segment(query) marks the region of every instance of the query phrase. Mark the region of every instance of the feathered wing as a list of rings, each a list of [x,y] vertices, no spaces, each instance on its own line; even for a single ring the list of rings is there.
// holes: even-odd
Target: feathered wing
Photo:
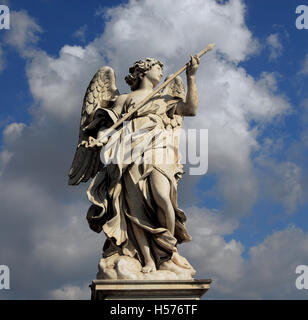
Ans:
[[[104,66],[97,71],[90,83],[86,91],[81,112],[81,118],[78,145],[69,173],[69,185],[77,185],[81,182],[86,182],[98,172],[102,165],[100,159],[100,147],[90,145],[91,138],[96,138],[99,130],[103,126],[107,127],[111,125],[117,115],[112,116],[112,109],[115,99],[119,96],[119,92],[116,86],[116,77],[113,69],[107,66]]]
[[[178,76],[173,80],[164,88],[162,93],[165,95],[169,95],[173,97],[179,98],[184,100],[185,98],[185,89],[183,81],[181,77],[179,76]],[[165,80],[165,81],[172,76],[170,74]]]
[[[183,81],[181,77],[179,76],[178,76],[170,82],[163,90],[162,95],[168,96],[170,100],[169,103],[167,115],[172,119],[170,124],[174,127],[181,126],[183,120],[182,116],[176,114],[176,111],[177,103],[182,100],[183,102],[185,99],[185,89]],[[171,75],[165,79],[166,82]]]

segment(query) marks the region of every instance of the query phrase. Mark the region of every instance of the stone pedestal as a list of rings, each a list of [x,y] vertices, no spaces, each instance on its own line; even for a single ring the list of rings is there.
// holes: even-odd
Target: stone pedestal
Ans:
[[[94,300],[198,300],[210,289],[211,279],[194,279],[192,280],[94,280],[90,286],[91,288],[91,299]]]

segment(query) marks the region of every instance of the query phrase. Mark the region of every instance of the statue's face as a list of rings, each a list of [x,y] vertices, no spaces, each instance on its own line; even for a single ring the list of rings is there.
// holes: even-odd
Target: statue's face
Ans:
[[[151,69],[146,72],[145,77],[146,77],[153,83],[154,87],[160,82],[163,75],[162,69],[160,65],[159,64],[155,64],[155,65],[151,67]]]

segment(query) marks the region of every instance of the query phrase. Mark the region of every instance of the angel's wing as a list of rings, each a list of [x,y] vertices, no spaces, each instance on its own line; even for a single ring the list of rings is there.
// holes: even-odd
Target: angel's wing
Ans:
[[[69,185],[78,185],[79,183],[88,181],[90,177],[94,177],[101,167],[100,154],[100,147],[95,146],[93,147],[89,144],[91,137],[96,138],[98,130],[103,126],[108,127],[111,121],[110,112],[105,112],[105,108],[110,109],[113,105],[115,100],[119,94],[119,92],[116,86],[116,77],[113,69],[109,67],[105,66],[97,71],[90,83],[86,91],[81,112],[81,117],[78,146],[69,172]]]
[[[179,76],[178,76],[168,84],[163,90],[162,94],[167,95],[169,95],[173,97],[180,98],[184,100],[185,98],[185,89],[183,81],[181,77]],[[165,81],[172,76],[170,74],[166,79]]]
[[[168,104],[168,109],[167,114],[170,119],[171,117],[171,119],[170,123],[172,127],[182,126],[183,117],[179,115],[176,114],[176,111],[177,103],[182,100],[184,101],[185,99],[185,89],[183,81],[181,77],[179,76],[178,76],[168,84],[164,89],[162,93],[162,94],[170,97],[170,100]],[[167,77],[165,81],[171,76],[171,75]]]

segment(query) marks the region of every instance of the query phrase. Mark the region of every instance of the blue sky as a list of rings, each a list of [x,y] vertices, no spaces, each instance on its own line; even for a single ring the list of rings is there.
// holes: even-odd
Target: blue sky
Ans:
[[[92,75],[101,64],[108,63],[120,74],[118,83],[137,53],[159,57],[168,63],[167,71],[175,71],[190,53],[199,50],[209,42],[217,42],[217,53],[203,59],[198,80],[201,108],[200,120],[188,120],[188,127],[199,127],[202,120],[209,130],[209,171],[205,176],[195,179],[185,176],[181,182],[179,202],[185,208],[189,220],[191,210],[191,230],[196,232],[197,245],[200,240],[197,221],[202,215],[209,224],[210,236],[205,241],[214,242],[204,249],[209,255],[208,263],[201,269],[202,261],[192,254],[190,258],[200,269],[200,275],[216,279],[218,284],[211,298],[245,298],[244,291],[250,298],[307,298],[307,293],[294,289],[294,264],[308,264],[308,242],[307,201],[308,173],[307,161],[308,149],[308,97],[307,93],[308,61],[308,30],[297,30],[295,8],[305,2],[298,0],[242,0],[223,1],[217,8],[214,0],[192,1],[192,6],[211,7],[209,11],[201,9],[195,16],[187,9],[187,19],[181,15],[182,4],[189,8],[188,0],[178,1],[174,8],[178,15],[172,16],[170,1],[114,1],[67,1],[33,0],[25,2],[10,0],[8,4],[10,11],[22,14],[12,15],[12,29],[0,31],[0,78],[1,98],[0,120],[1,140],[1,188],[9,184],[7,194],[27,201],[32,189],[47,192],[40,199],[42,207],[52,205],[58,210],[63,209],[67,234],[76,230],[91,244],[100,245],[101,239],[83,229],[84,219],[75,224],[74,218],[82,216],[88,204],[84,196],[85,187],[69,189],[66,185],[66,172],[75,147],[78,119],[84,90]],[[62,298],[70,290],[79,298],[84,296],[85,281],[94,273],[99,248],[83,255],[90,258],[84,272],[75,272],[77,278],[61,276],[60,270],[53,273],[54,284],[48,283],[50,291],[45,297],[34,284],[29,291],[16,275],[17,289],[5,294],[11,298]],[[37,238],[49,242],[57,232],[60,217],[51,221],[50,236],[45,238],[29,223],[42,213],[33,214],[39,205],[24,210],[6,201],[0,215],[12,230],[28,216],[29,227],[22,236],[23,242],[27,240],[36,260],[40,251],[29,234],[33,231]],[[248,274],[247,268],[260,271],[260,283],[270,280],[262,278],[262,270],[272,270],[272,286],[282,279],[289,282],[286,288],[277,286],[275,290],[263,291],[255,284],[241,282],[234,293],[227,292],[221,283],[231,286],[240,274]],[[146,46],[141,45],[139,39],[125,39],[125,33],[130,27],[135,30],[135,22],[126,18],[139,13],[140,22],[154,41]],[[290,245],[287,249],[296,253],[282,259],[279,279],[272,264],[265,265],[267,249],[272,256],[281,254],[287,240]],[[179,39],[168,39],[168,29],[163,36],[163,27],[151,23],[152,17],[162,17],[180,30]],[[12,236],[3,236],[6,261],[0,263],[10,265],[16,274],[18,259],[12,256],[16,246],[8,244]],[[23,27],[30,31],[17,41],[13,36],[20,26],[14,17],[26,22]],[[5,210],[18,212],[19,219],[6,221]],[[257,264],[254,259],[256,252],[264,259],[264,264]],[[231,264],[230,270],[219,267],[215,268],[216,263]],[[35,156],[34,144],[43,150],[39,157]],[[59,101],[51,93],[55,87],[59,89]],[[62,136],[63,143],[56,158],[55,152]],[[218,249],[225,253],[220,258],[214,254]],[[49,185],[40,182],[40,177],[49,180]],[[67,79],[61,72],[61,66],[69,75]],[[186,32],[190,22],[195,29]],[[50,145],[44,154],[44,141]],[[41,82],[46,90],[39,94]],[[228,127],[220,127],[223,118]],[[275,239],[281,239],[279,246],[275,246]],[[165,7],[165,13],[160,12],[160,5]],[[29,190],[22,189],[28,182]],[[145,10],[152,8],[152,15]],[[69,72],[78,74],[78,79]],[[86,54],[93,58],[84,59]],[[118,84],[123,92],[124,85]],[[174,44],[175,50],[169,49]]]

